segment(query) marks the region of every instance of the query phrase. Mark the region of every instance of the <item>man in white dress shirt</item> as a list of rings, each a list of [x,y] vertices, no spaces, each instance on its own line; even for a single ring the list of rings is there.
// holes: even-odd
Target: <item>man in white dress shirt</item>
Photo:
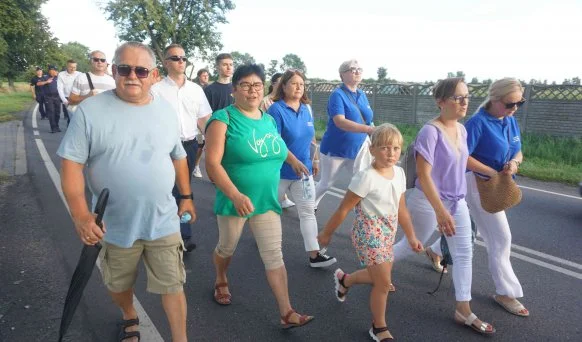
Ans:
[[[164,60],[163,65],[169,74],[152,87],[152,91],[161,96],[167,101],[173,105],[177,113],[180,124],[182,144],[186,151],[190,177],[195,166],[195,161],[198,145],[196,138],[204,129],[212,111],[207,99],[202,88],[198,85],[186,79],[185,71],[187,60],[183,47],[178,44],[172,44],[164,49]],[[186,251],[190,253],[196,246],[192,239],[192,233],[190,223],[181,223],[181,232]],[[177,200],[179,194],[175,186],[173,193]]]
[[[72,89],[73,83],[76,78],[80,73],[76,70],[77,64],[75,60],[69,59],[67,62],[66,70],[62,71],[58,74],[57,83],[57,87],[60,98],[62,102],[62,107],[65,119],[67,119],[67,125],[69,124],[70,120],[69,114],[67,108],[69,101],[68,99]]]

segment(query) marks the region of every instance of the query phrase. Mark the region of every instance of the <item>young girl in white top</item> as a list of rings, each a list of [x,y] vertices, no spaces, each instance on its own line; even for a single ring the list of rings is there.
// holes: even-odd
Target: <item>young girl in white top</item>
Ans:
[[[386,341],[393,338],[386,326],[385,313],[391,279],[391,272],[393,260],[393,245],[398,224],[401,225],[412,249],[418,252],[423,250],[422,244],[416,238],[403,195],[406,189],[406,184],[404,170],[395,165],[400,158],[403,139],[401,134],[396,127],[390,124],[382,124],[372,132],[370,151],[374,159],[372,165],[356,174],[352,179],[347,192],[340,206],[330,219],[318,237],[321,245],[327,246],[334,232],[355,206],[356,214],[352,230],[352,242],[362,266],[367,268],[348,274],[337,268],[334,274],[337,299],[341,302],[345,301],[348,290],[353,284],[372,284],[370,307],[373,319],[369,333],[374,341]]]

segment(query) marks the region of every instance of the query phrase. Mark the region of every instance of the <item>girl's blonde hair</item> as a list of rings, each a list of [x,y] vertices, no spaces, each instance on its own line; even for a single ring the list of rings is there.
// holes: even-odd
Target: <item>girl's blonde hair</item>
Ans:
[[[503,78],[496,81],[491,84],[488,90],[488,95],[484,102],[480,105],[477,111],[483,108],[487,110],[490,109],[492,101],[498,101],[507,95],[513,92],[518,90],[523,93],[524,89],[520,81],[514,78],[508,78]]]
[[[371,136],[371,146],[384,146],[394,144],[399,144],[401,147],[403,144],[403,137],[401,133],[395,125],[389,123],[385,123],[376,127],[373,132]]]

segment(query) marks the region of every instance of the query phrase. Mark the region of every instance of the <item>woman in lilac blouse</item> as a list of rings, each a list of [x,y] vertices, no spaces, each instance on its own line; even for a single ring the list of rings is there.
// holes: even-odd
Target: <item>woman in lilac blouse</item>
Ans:
[[[469,213],[465,198],[467,190],[465,173],[468,156],[466,129],[457,121],[466,115],[469,97],[468,88],[462,78],[448,78],[437,83],[433,91],[440,113],[438,117],[428,122],[420,131],[415,142],[415,149],[417,168],[417,180],[407,202],[418,239],[424,244],[437,228],[446,238],[453,261],[453,279],[456,301],[455,321],[468,326],[482,334],[492,334],[496,331],[492,325],[481,321],[470,309],[472,273],[472,234]],[[404,237],[394,248],[395,260],[404,257],[410,249]],[[440,252],[440,245],[433,245],[432,250],[427,251],[431,257]]]

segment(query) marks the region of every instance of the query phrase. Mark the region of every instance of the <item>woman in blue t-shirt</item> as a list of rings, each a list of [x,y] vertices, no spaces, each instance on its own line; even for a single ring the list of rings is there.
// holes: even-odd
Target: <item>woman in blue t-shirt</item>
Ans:
[[[316,187],[316,193],[315,206],[317,207],[320,201],[328,189],[333,186],[342,168],[347,168],[349,176],[353,175],[354,161],[367,136],[373,131],[372,121],[373,113],[365,93],[357,88],[362,80],[362,69],[356,60],[350,60],[341,64],[339,68],[340,77],[343,84],[331,93],[328,103],[328,121],[326,131],[323,136],[320,147],[321,155],[321,178]]]
[[[288,157],[299,161],[294,165],[299,165],[308,170],[310,174],[304,174],[301,169],[294,169],[290,163],[285,162],[281,169],[281,179],[279,185],[279,200],[283,199],[286,192],[290,193],[297,206],[297,210],[305,249],[309,254],[310,266],[315,268],[331,266],[337,260],[320,252],[320,247],[317,240],[318,230],[317,221],[314,212],[315,188],[313,178],[319,172],[319,157],[316,153],[313,160],[311,159],[310,148],[312,144],[316,144],[313,117],[309,106],[310,102],[305,91],[305,77],[300,70],[287,70],[279,80],[280,83],[271,99],[275,102],[269,107],[268,112],[275,120],[280,135],[289,149]]]
[[[511,234],[505,211],[494,213],[489,213],[482,208],[476,182],[475,177],[490,177],[501,173],[515,175],[523,159],[521,148],[521,137],[519,127],[516,119],[513,115],[525,101],[523,97],[523,88],[520,82],[513,78],[503,78],[491,84],[487,98],[471,119],[466,122],[467,140],[469,155],[467,167],[471,172],[467,172],[467,201],[471,215],[487,247],[489,267],[496,289],[497,295],[493,296],[494,300],[509,312],[519,316],[529,316],[529,312],[516,298],[523,297],[523,290],[514,272],[510,261],[511,243]]]

